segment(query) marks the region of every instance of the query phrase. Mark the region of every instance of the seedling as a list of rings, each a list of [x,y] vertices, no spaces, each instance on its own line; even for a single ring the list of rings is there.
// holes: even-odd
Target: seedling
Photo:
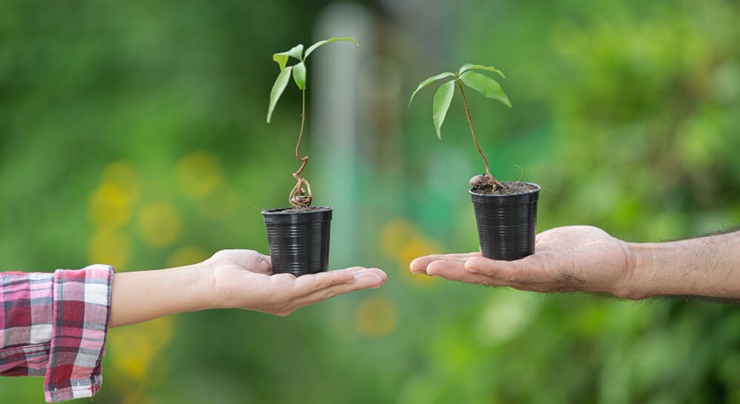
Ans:
[[[269,123],[276,104],[290,81],[291,77],[302,94],[301,124],[295,151],[296,158],[301,164],[299,168],[293,175],[297,182],[289,194],[289,202],[293,208],[308,208],[313,200],[310,182],[301,176],[309,159],[308,155],[301,157],[300,152],[300,147],[304,132],[306,117],[306,111],[307,73],[306,60],[317,48],[328,43],[342,41],[348,41],[360,46],[354,39],[346,37],[344,38],[332,38],[317,42],[304,51],[304,47],[301,43],[287,51],[274,54],[272,59],[279,64],[280,70],[271,90],[267,118],[267,122]],[[298,60],[294,65],[286,66],[291,58]]]
[[[508,186],[496,180],[491,174],[488,161],[481,149],[475,133],[468,103],[463,85],[477,91],[486,97],[494,99],[511,108],[511,103],[498,82],[489,76],[477,72],[473,70],[493,72],[505,78],[503,72],[491,66],[465,64],[456,72],[445,72],[431,77],[421,82],[410,98],[409,107],[417,92],[431,83],[448,78],[453,78],[441,85],[434,96],[433,109],[433,120],[437,136],[441,140],[441,128],[453,98],[456,84],[460,91],[471,133],[477,150],[484,162],[486,174],[474,176],[470,181],[471,187],[475,189],[489,189],[492,194],[499,188],[504,189]]]

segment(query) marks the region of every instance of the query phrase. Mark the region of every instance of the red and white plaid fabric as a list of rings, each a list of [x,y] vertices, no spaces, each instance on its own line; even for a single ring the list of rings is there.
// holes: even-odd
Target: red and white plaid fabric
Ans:
[[[45,376],[45,398],[47,402],[53,402],[93,396],[102,383],[102,361],[108,326],[113,268],[105,265],[92,265],[80,270],[58,270],[53,273],[34,273],[12,272],[0,273],[0,374],[4,376]]]

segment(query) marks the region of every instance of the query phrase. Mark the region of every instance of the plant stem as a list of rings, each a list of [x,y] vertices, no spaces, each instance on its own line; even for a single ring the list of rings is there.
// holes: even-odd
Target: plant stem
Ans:
[[[475,134],[471,116],[468,105],[464,89],[458,76],[456,82],[461,92],[462,97],[467,118],[473,139],[478,152],[482,158],[484,162],[486,171],[486,175],[492,182],[494,186],[494,192],[497,187],[504,188],[506,187],[493,177],[490,171],[489,165],[487,160],[479,145],[477,138]]]
[[[301,166],[294,176],[299,176],[304,169],[309,157],[308,156],[300,157],[299,149],[301,144],[305,125],[306,94],[306,90],[304,88],[302,91],[302,101],[301,124],[297,144],[295,150],[295,155],[298,160],[302,162]]]
[[[304,179],[300,176],[306,166],[309,156],[301,157],[299,151],[305,126],[306,116],[306,91],[305,87],[302,91],[302,101],[301,124],[298,139],[295,150],[295,157],[301,162],[301,166],[299,168],[293,175],[297,182],[290,194],[289,199],[290,204],[294,207],[307,207],[310,205],[312,198],[311,187],[307,180]],[[307,192],[302,187],[305,184],[309,195],[302,197]]]

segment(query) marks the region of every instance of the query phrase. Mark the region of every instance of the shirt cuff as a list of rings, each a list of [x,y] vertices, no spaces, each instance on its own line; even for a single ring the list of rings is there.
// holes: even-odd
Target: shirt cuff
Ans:
[[[49,358],[44,385],[46,402],[53,402],[93,396],[99,389],[102,383],[102,359],[104,355],[110,313],[113,267],[102,265],[92,265],[80,270],[59,270],[54,273],[52,333]]]

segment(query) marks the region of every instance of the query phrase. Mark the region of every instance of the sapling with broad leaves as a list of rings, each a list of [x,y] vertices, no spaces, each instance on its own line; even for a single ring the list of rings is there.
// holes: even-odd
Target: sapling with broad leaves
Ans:
[[[491,174],[488,161],[483,153],[476,137],[464,87],[472,89],[487,97],[498,101],[511,108],[512,104],[499,83],[489,76],[474,71],[477,70],[495,73],[505,78],[504,73],[494,67],[474,64],[465,64],[456,72],[445,72],[431,77],[421,82],[413,93],[409,102],[409,107],[417,92],[430,84],[440,80],[451,79],[439,87],[434,97],[433,106],[433,120],[437,136],[441,140],[441,128],[451,103],[457,85],[461,95],[472,137],[477,150],[485,164],[485,174],[477,175],[470,179],[471,188],[482,190],[489,190],[492,194],[498,189],[506,189],[507,185],[494,178]]]
[[[332,42],[347,41],[359,45],[354,39],[347,37],[342,38],[331,38],[317,42],[309,47],[304,51],[304,47],[301,43],[287,51],[274,54],[272,59],[280,66],[280,71],[271,89],[267,119],[269,123],[277,102],[292,78],[294,82],[302,94],[301,124],[295,151],[296,158],[301,164],[299,168],[293,175],[297,182],[289,194],[289,202],[293,208],[306,208],[310,206],[313,198],[310,183],[301,176],[309,159],[308,155],[301,157],[300,152],[300,147],[304,131],[306,119],[306,105],[307,75],[306,60],[318,47]],[[296,63],[290,66],[287,65],[291,58],[296,59]]]

